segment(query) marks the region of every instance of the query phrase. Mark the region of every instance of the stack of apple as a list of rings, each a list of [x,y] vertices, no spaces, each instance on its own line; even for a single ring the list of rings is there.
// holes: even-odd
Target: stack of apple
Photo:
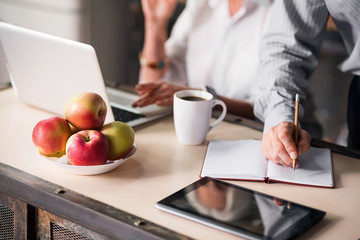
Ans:
[[[127,155],[133,147],[135,135],[134,130],[127,124],[119,121],[115,121],[104,125],[107,112],[107,107],[105,102],[100,95],[90,92],[83,92],[72,97],[65,105],[65,118],[56,116],[45,119],[37,123],[33,130],[32,137],[33,142],[39,153],[47,157],[60,157],[66,154],[69,162],[73,165],[85,166],[105,164],[109,160],[114,160],[119,159]]]

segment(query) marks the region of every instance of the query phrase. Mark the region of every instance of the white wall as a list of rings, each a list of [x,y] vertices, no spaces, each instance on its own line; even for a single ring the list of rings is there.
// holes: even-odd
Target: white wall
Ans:
[[[81,42],[91,44],[96,50],[103,75],[106,83],[115,86],[120,82],[127,84],[128,66],[127,36],[128,32],[127,23],[127,6],[128,1],[122,0],[0,0],[0,21],[6,22],[38,31]],[[3,58],[0,50],[0,82],[9,81]]]
[[[90,21],[90,0],[63,0],[59,1],[51,0],[0,0],[0,21],[5,22],[54,35],[65,38],[86,43],[90,43],[91,40],[90,35],[91,34],[90,29],[91,26]],[[2,51],[0,49],[0,83],[10,82]]]
[[[6,22],[39,31],[74,40],[87,43],[90,43],[90,0],[63,0],[59,1],[51,0],[0,0],[0,21]]]

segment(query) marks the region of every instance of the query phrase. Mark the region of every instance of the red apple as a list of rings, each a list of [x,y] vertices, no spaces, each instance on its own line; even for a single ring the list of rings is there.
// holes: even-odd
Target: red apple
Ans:
[[[65,149],[67,140],[71,136],[72,132],[68,123],[64,118],[54,116],[50,118],[39,121],[34,128],[32,134],[32,138],[33,142],[39,153],[45,156],[50,157],[60,157],[65,154]]]
[[[68,140],[66,144],[66,154],[69,162],[73,165],[85,166],[105,164],[108,158],[109,149],[109,145],[106,136],[99,131],[95,130],[83,130],[73,134]]]
[[[81,130],[90,129],[99,129],[103,126],[107,112],[107,107],[105,102],[99,94],[91,92],[83,92],[73,96],[66,104],[65,107],[65,117],[72,125]]]
[[[108,159],[111,160],[115,160],[123,157],[129,153],[134,143],[135,133],[132,127],[127,124],[123,122],[118,121],[114,121],[104,126],[99,130],[108,138],[109,144],[109,155]]]

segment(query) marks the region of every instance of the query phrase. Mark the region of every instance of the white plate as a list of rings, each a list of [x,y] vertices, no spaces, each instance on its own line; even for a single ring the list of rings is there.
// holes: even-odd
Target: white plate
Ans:
[[[48,157],[41,155],[44,158],[54,165],[58,166],[59,167],[63,170],[69,173],[79,175],[93,175],[105,173],[110,171],[118,167],[133,155],[134,155],[137,149],[137,146],[134,142],[134,144],[131,151],[124,157],[120,159],[116,160],[108,160],[106,164],[101,165],[85,166],[79,166],[71,165],[68,161],[66,155],[63,156],[59,158],[52,157]]]

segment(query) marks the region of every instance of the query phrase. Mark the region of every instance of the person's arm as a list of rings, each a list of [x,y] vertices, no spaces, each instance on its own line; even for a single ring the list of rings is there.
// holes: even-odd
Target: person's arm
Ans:
[[[141,97],[131,105],[134,107],[143,107],[154,103],[160,106],[171,106],[173,103],[173,97],[174,93],[181,90],[190,89],[197,89],[195,88],[190,88],[186,86],[182,85],[177,85],[162,81],[157,82],[141,84],[136,85],[136,89],[141,96]],[[243,100],[229,98],[221,96],[218,96],[218,98],[224,101],[227,107],[228,112],[236,115],[251,119],[255,119],[253,112],[253,108],[251,104]],[[201,90],[200,88],[196,90]]]
[[[310,147],[310,143],[311,139],[308,133],[300,129],[298,147],[297,149],[292,138],[294,127],[293,123],[294,115],[294,97],[297,92],[303,101],[306,95],[308,84],[307,78],[315,69],[322,39],[326,24],[329,15],[324,0],[314,0],[310,1],[298,0],[276,0],[274,4],[268,30],[265,34],[262,42],[260,59],[261,61],[259,77],[262,84],[262,92],[255,103],[254,110],[255,115],[264,122],[264,134],[262,144],[262,149],[266,157],[277,163],[290,167],[292,162],[292,158],[296,158]],[[300,105],[300,116],[303,116],[303,109]]]
[[[227,112],[232,114],[236,115],[250,119],[255,119],[254,113],[253,111],[253,107],[249,102],[242,100],[224,97],[225,96],[218,96],[219,99],[225,102],[227,108]]]
[[[165,43],[168,37],[167,31],[168,25],[169,20],[172,15],[177,2],[176,0],[142,0],[142,7],[144,15],[145,21],[145,30],[144,45],[140,57],[142,64],[140,72],[141,77],[144,82],[151,82],[159,80],[164,74],[166,66],[161,64],[166,64]],[[157,66],[160,62],[161,66]]]

